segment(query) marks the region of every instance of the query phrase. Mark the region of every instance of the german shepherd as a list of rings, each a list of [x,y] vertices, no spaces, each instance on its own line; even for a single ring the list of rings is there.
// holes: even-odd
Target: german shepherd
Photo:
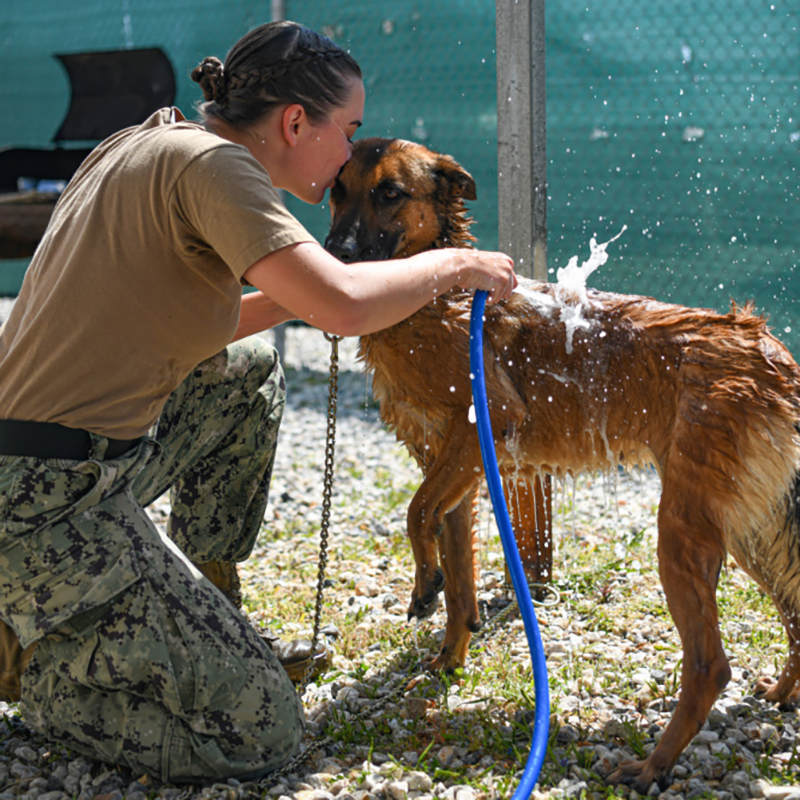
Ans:
[[[659,570],[669,609],[684,645],[680,700],[665,732],[648,759],[623,764],[608,778],[646,792],[653,780],[663,781],[686,745],[695,736],[731,673],[720,639],[715,595],[719,574],[727,553],[769,594],[780,613],[789,641],[789,657],[777,682],[763,677],[754,688],[768,700],[786,705],[800,696],[800,368],[750,305],[732,308],[728,314],[667,304],[648,298],[595,291],[566,295],[558,285],[524,280],[510,300],[486,308],[484,332],[487,393],[500,470],[506,478],[574,475],[583,471],[653,463],[663,483],[658,518]],[[443,588],[448,617],[442,650],[430,667],[447,670],[464,664],[471,633],[480,627],[475,584],[473,509],[483,471],[477,433],[467,414],[471,401],[469,357],[470,293],[453,289],[403,322],[360,339],[359,355],[373,374],[373,389],[383,421],[393,429],[423,470],[424,478],[408,509],[408,530],[417,569],[408,617],[429,617]],[[475,180],[451,158],[411,142],[374,138],[359,141],[331,192],[332,225],[325,247],[343,261],[398,258],[432,248],[472,246],[464,200],[476,199]]]

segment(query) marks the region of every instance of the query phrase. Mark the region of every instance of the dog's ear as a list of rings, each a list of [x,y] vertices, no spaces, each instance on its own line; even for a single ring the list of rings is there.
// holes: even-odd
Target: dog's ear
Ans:
[[[474,179],[467,171],[450,156],[439,154],[434,165],[434,173],[439,183],[446,186],[452,198],[460,197],[466,200],[477,200],[476,185]]]

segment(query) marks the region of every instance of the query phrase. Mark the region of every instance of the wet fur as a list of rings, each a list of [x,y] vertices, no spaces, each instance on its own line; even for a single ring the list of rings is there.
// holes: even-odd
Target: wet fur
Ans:
[[[569,343],[561,309],[574,308],[579,298],[556,297],[556,285],[524,280],[511,300],[487,309],[484,329],[487,394],[501,472],[509,479],[547,473],[564,475],[625,465],[655,465],[662,480],[658,549],[660,578],[684,648],[679,704],[661,740],[647,760],[623,764],[610,778],[646,792],[653,780],[661,781],[698,730],[731,673],[720,641],[715,593],[719,573],[728,553],[774,599],[789,638],[789,658],[777,682],[762,678],[755,691],[782,705],[797,700],[800,670],[800,370],[790,354],[748,305],[725,314],[667,304],[652,299],[589,290],[581,326]],[[434,612],[443,579],[448,621],[442,651],[430,666],[447,670],[464,664],[471,635],[480,625],[475,586],[473,508],[482,472],[477,432],[467,418],[470,403],[468,336],[471,295],[456,289],[436,300],[402,323],[361,339],[360,355],[373,375],[373,390],[384,420],[406,444],[425,476],[408,510],[408,531],[417,567],[409,616],[427,617]],[[462,200],[476,197],[473,179],[452,159],[407,141],[370,139],[360,141],[331,194],[333,220],[326,247],[345,260],[388,258],[445,246],[470,246],[469,223]]]

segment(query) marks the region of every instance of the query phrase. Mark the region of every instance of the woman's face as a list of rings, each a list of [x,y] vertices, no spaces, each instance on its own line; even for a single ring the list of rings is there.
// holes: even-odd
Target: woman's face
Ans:
[[[362,123],[365,99],[364,83],[358,79],[354,79],[346,102],[333,110],[325,121],[315,125],[307,124],[299,138],[292,160],[294,169],[290,178],[292,185],[285,187],[293,194],[306,202],[316,204],[324,199],[325,191],[332,186],[341,169],[351,156],[352,150],[351,140]]]

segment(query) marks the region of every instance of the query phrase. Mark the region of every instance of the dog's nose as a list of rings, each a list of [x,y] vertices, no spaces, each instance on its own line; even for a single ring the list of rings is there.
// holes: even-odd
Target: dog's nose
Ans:
[[[332,234],[327,237],[324,244],[324,248],[330,253],[343,262],[348,263],[356,261],[358,254],[358,247],[354,236],[349,235],[344,237],[337,236]]]

